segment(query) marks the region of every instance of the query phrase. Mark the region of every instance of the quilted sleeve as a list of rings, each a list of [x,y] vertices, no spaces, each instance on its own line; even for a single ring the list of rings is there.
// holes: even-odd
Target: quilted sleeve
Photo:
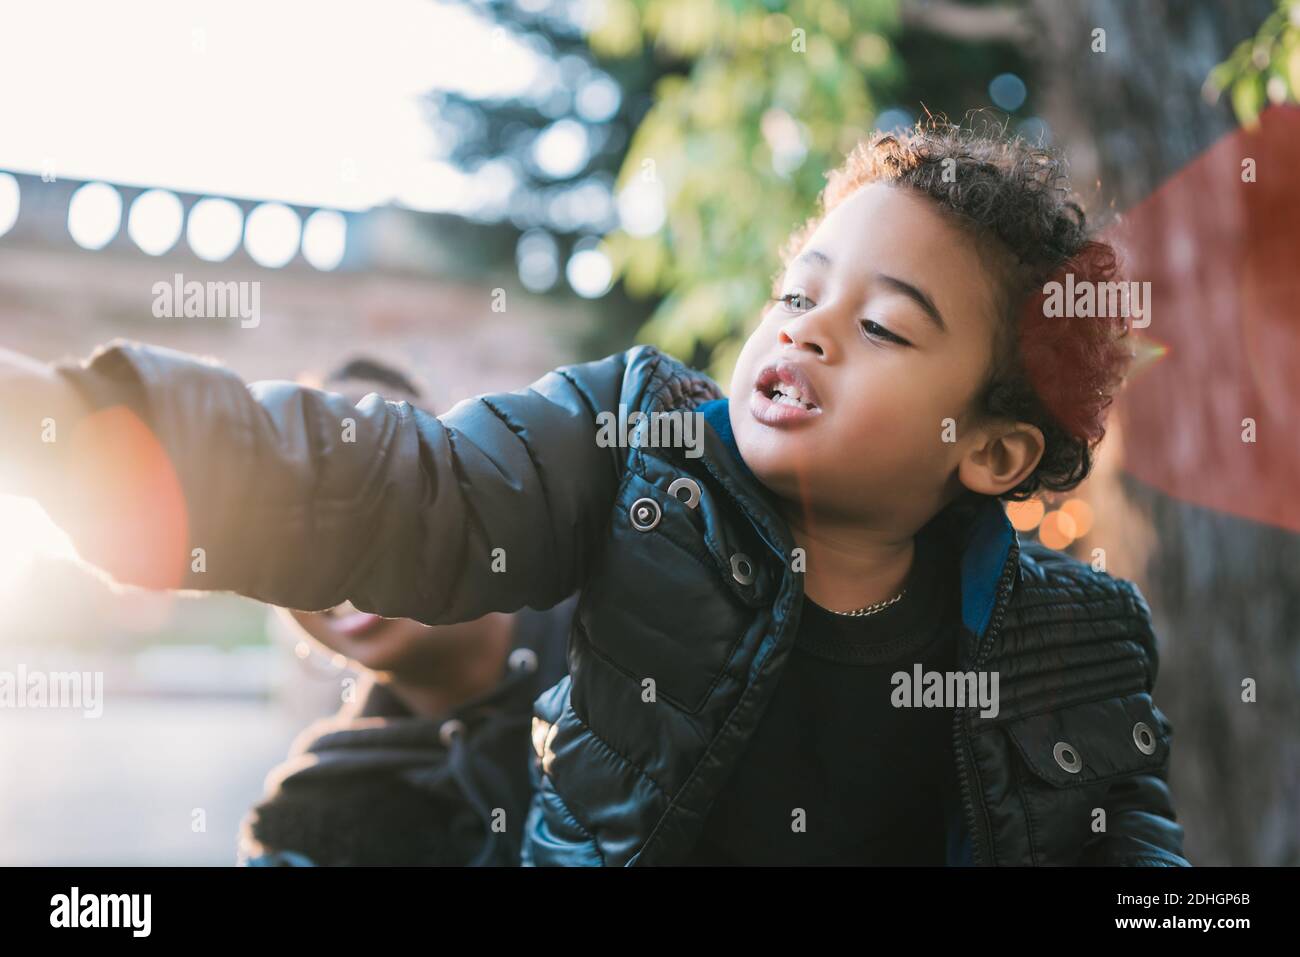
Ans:
[[[77,427],[73,493],[48,507],[84,557],[123,584],[147,587],[231,591],[290,608],[321,609],[349,600],[365,611],[437,624],[470,620],[491,612],[550,607],[578,589],[615,492],[619,471],[618,451],[597,444],[596,414],[619,404],[629,353],[551,371],[524,389],[467,398],[439,417],[373,393],[354,405],[344,396],[278,380],[247,384],[219,365],[167,349],[115,342],[85,363],[63,369],[97,410]]]

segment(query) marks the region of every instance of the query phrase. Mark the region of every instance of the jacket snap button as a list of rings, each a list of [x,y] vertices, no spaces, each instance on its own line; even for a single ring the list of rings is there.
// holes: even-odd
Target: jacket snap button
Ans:
[[[1139,750],[1145,754],[1149,755],[1154,753],[1156,749],[1156,739],[1150,727],[1143,722],[1138,722],[1134,725],[1132,733],[1134,741]]]
[[[462,735],[465,730],[465,726],[463,722],[457,719],[451,719],[442,723],[439,728],[439,737],[442,744],[449,748],[453,738]]]
[[[630,508],[629,513],[631,524],[639,531],[646,532],[652,530],[659,523],[661,516],[661,511],[657,502],[650,498],[643,497],[635,501]]]
[[[690,508],[694,509],[698,504],[700,497],[700,489],[697,483],[691,479],[683,477],[679,477],[668,486],[668,494],[682,501]],[[683,490],[687,493],[684,499],[677,493]]]
[[[1082,763],[1077,753],[1071,746],[1064,742],[1057,742],[1054,747],[1053,752],[1055,760],[1061,768],[1069,773],[1078,773],[1082,767]]]
[[[730,560],[733,577],[740,585],[751,585],[754,579],[754,567],[751,559],[743,553],[735,553]]]
[[[512,671],[522,671],[531,673],[538,668],[538,655],[530,648],[517,648],[510,655],[508,661],[509,666]]]

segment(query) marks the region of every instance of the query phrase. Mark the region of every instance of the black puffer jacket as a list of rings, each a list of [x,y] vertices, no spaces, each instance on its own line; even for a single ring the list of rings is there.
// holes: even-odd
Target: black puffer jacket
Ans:
[[[360,403],[287,383],[244,384],[225,370],[165,350],[122,344],[70,374],[98,403],[130,402],[145,416],[176,471],[188,508],[187,539],[206,548],[206,568],[194,572],[188,548],[174,559],[181,587],[232,590],[281,605],[315,610],[349,599],[363,610],[445,624],[524,606],[545,608],[582,588],[568,655],[569,675],[536,700],[533,724],[535,796],[524,827],[524,864],[633,865],[676,863],[690,852],[709,806],[734,766],[780,677],[798,627],[802,580],[790,561],[794,543],[767,493],[738,456],[717,384],[649,346],[551,372],[526,389],[468,399],[438,418],[373,396]],[[1151,699],[1158,659],[1148,606],[1135,586],[1039,546],[1021,546],[999,502],[984,498],[976,509],[953,506],[939,515],[961,552],[961,669],[997,669],[1001,679],[997,717],[981,718],[977,706],[955,709],[952,732],[960,792],[948,815],[948,863],[1187,865],[1166,781],[1172,728]],[[596,441],[598,413],[698,410],[708,422],[699,458],[681,448],[613,447]]]

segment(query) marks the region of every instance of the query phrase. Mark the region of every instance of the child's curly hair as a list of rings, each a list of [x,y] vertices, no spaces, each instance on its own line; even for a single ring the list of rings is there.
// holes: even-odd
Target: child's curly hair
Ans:
[[[1113,282],[1121,269],[1115,247],[1090,235],[1082,207],[1069,188],[1065,161],[1056,151],[1030,145],[1020,138],[977,132],[931,117],[904,133],[878,133],[861,143],[832,174],[820,197],[820,212],[792,235],[782,249],[782,262],[789,262],[828,212],[861,187],[878,181],[904,186],[930,197],[980,239],[994,235],[1015,258],[1016,266],[1000,269],[1004,322],[998,326],[991,365],[975,405],[982,418],[1028,422],[1042,430],[1046,446],[1036,469],[1022,482],[998,498],[1024,501],[1042,488],[1062,492],[1076,487],[1091,471],[1093,451],[1104,435],[1106,413],[1134,355],[1125,342],[1129,322],[1121,317],[1076,319],[1044,316],[1044,285],[1072,273],[1078,282]]]

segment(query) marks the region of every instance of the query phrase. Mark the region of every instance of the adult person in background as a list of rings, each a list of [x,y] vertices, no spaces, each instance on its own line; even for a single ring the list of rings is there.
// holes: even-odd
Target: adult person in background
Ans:
[[[240,828],[238,859],[248,865],[516,865],[519,861],[523,822],[532,790],[529,777],[531,710],[534,698],[565,676],[567,639],[576,596],[547,611],[523,610],[452,625],[430,626],[407,619],[387,619],[358,610],[349,603],[320,612],[277,610],[312,642],[355,664],[359,680],[339,670],[341,710],[307,728],[294,742],[289,759],[267,777],[267,794],[247,815]],[[322,385],[357,402],[370,393],[427,407],[416,384],[397,370],[370,359],[355,358],[334,371]]]

